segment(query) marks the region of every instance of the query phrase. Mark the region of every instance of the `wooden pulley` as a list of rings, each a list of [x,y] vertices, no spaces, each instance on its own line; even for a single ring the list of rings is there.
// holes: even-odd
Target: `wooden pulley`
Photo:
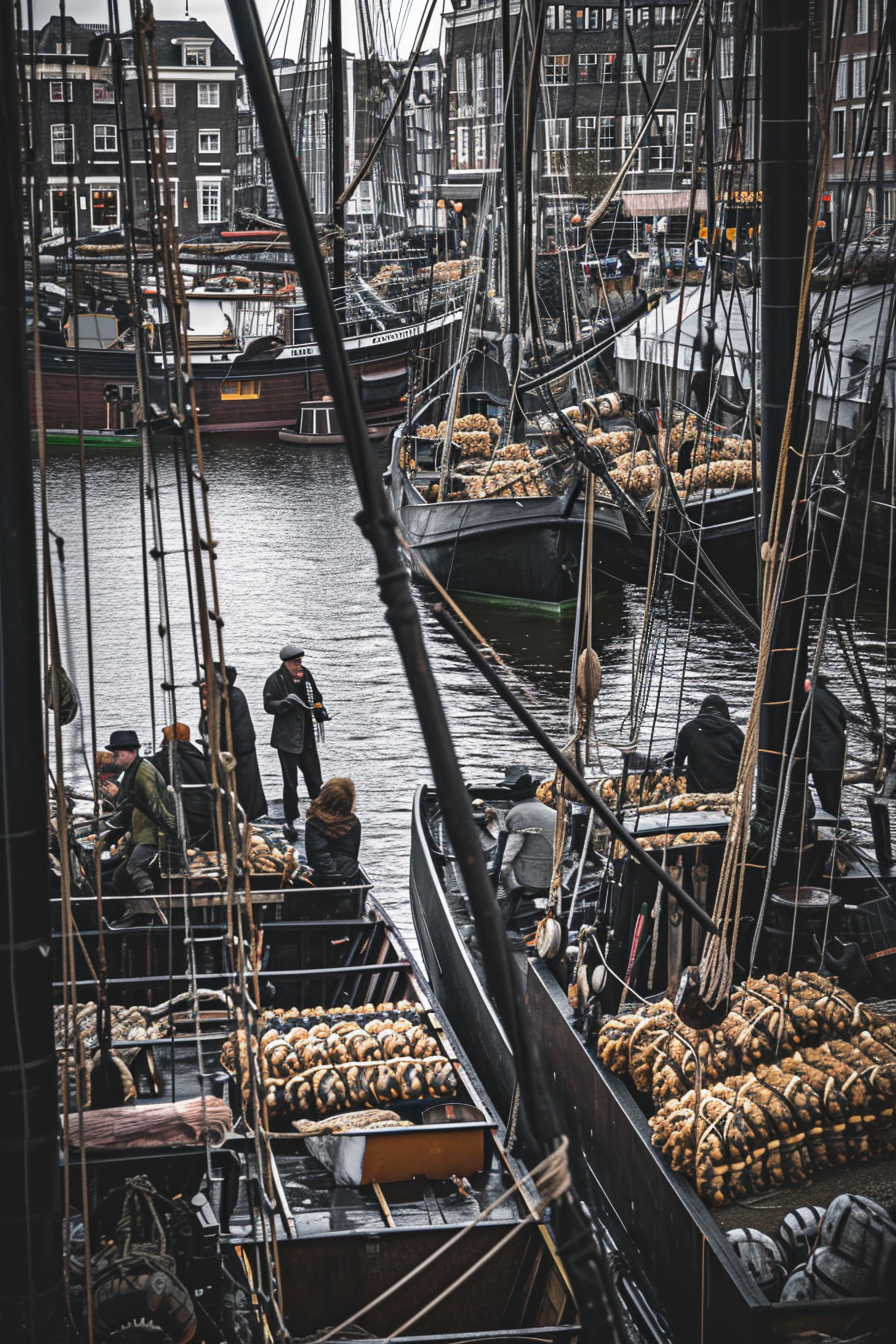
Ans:
[[[559,953],[563,939],[563,932],[561,924],[554,916],[549,914],[539,924],[536,931],[535,944],[536,951],[539,958],[545,961],[554,960]]]

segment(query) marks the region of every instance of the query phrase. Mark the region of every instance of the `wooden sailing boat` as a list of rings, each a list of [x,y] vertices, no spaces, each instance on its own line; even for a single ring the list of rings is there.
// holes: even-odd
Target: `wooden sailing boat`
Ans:
[[[669,795],[660,772],[605,780],[596,795],[558,752],[552,756],[585,803],[574,803],[569,824],[574,861],[555,900],[512,926],[524,937],[539,918],[535,957],[518,940],[516,955],[526,982],[529,1029],[551,1059],[570,1122],[577,1124],[593,1180],[593,1199],[657,1288],[675,1339],[722,1338],[748,1342],[818,1330],[831,1339],[886,1338],[892,1322],[892,1281],[875,1276],[873,1255],[855,1262],[863,1271],[864,1293],[842,1276],[819,1284],[811,1268],[818,1223],[802,1250],[802,1287],[780,1302],[784,1263],[748,1271],[743,1245],[774,1232],[781,1256],[783,1214],[803,1203],[846,1209],[856,1193],[886,1207],[892,1182],[894,1139],[887,1084],[855,1123],[857,1142],[827,1148],[833,1122],[819,1101],[812,1130],[793,1099],[795,1077],[809,1060],[822,1082],[835,1059],[860,1056],[850,1024],[865,1023],[864,1043],[892,1081],[896,1061],[886,1001],[859,1006],[846,987],[831,981],[823,952],[841,901],[853,908],[840,930],[869,956],[871,992],[892,1000],[892,937],[896,890],[886,826],[877,827],[875,857],[838,832],[835,818],[820,814],[806,824],[803,689],[807,532],[775,533],[770,490],[765,524],[773,559],[782,545],[783,577],[764,619],[766,653],[754,704],[763,708],[747,774],[761,760],[754,849],[746,851],[747,817],[720,798]],[[777,477],[779,444],[787,485],[775,505],[786,517],[797,464],[789,451],[791,372],[799,357],[801,275],[783,259],[801,255],[805,227],[807,7],[794,3],[781,17],[766,15],[763,31],[763,143],[788,124],[790,155],[777,151],[764,163],[764,349],[772,361],[763,384],[764,467]],[[513,1061],[477,975],[455,853],[445,839],[437,796],[424,788],[415,799],[411,870],[416,927],[440,997],[469,1005],[468,1049],[489,1058],[506,1105],[512,1101]],[[729,891],[744,892],[743,907],[716,900],[712,918],[728,927],[728,945],[707,939],[699,976],[688,975],[675,1002],[689,1027],[677,1023],[671,1002],[683,964],[699,956],[703,936],[671,902],[662,924],[649,913],[660,908],[657,877],[614,846],[592,850],[592,830],[613,819],[600,800],[610,798],[624,822],[703,905],[718,882],[722,838],[730,832],[725,860]],[[834,1044],[785,1026],[785,1003],[813,993],[843,1013]],[[764,1106],[776,1090],[782,1108],[761,1142],[738,1149],[729,1133],[758,1133],[737,1109],[739,1095],[758,1098],[766,1086]],[[741,1044],[755,1041],[750,995],[758,1012],[777,1024],[762,1051],[722,1063],[732,1016]],[[892,808],[892,743],[880,744],[877,810]],[[513,794],[496,786],[470,788],[479,805],[505,810]],[[669,1000],[633,1005],[631,987],[660,992],[669,976]],[[731,992],[734,965],[754,977]],[[598,1027],[602,1007],[613,1015],[621,997],[629,1007]],[[709,968],[719,973],[722,994],[708,992]],[[483,825],[483,848],[494,843]]]

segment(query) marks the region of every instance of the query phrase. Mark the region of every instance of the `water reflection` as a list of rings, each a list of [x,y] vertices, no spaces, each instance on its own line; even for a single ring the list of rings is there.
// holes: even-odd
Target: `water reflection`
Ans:
[[[299,640],[332,714],[321,756],[324,775],[350,775],[356,782],[364,835],[362,856],[376,878],[378,894],[406,933],[411,929],[406,896],[410,807],[414,786],[431,773],[402,669],[379,599],[372,555],[352,518],[360,506],[344,449],[288,447],[270,439],[214,438],[207,440],[206,459],[225,649],[254,715],[262,776],[269,801],[280,797],[279,768],[261,692],[284,641]],[[87,469],[87,540],[91,585],[98,743],[115,727],[133,727],[148,745],[169,717],[160,683],[165,680],[157,566],[151,562],[148,587],[153,675],[150,679],[147,649],[138,459],[121,457],[91,460]],[[714,614],[682,604],[669,610],[653,630],[652,692],[646,704],[640,748],[661,753],[672,748],[677,724],[692,716],[704,694],[722,692],[741,723],[748,709],[755,653],[749,635]],[[481,681],[431,615],[432,597],[418,588],[415,595],[465,777],[472,782],[494,778],[496,763],[522,762],[546,773],[549,765],[510,712]],[[567,737],[572,619],[555,620],[470,602],[469,617],[528,687],[528,705],[556,740]],[[598,723],[602,759],[609,770],[618,759],[617,745],[631,739],[630,701],[634,650],[642,629],[644,593],[628,589],[595,600],[594,632],[604,671]],[[199,717],[196,662],[177,483],[168,461],[159,461],[159,494],[178,717],[195,728]],[[50,460],[48,486],[50,525],[65,540],[64,630],[67,665],[87,703],[87,634],[78,461],[67,456]],[[886,679],[882,601],[874,600],[861,614],[858,633],[873,687],[880,692]],[[90,750],[90,727],[82,718],[64,731],[69,776],[83,784],[82,733]],[[862,710],[857,691],[843,674],[832,682],[850,708]]]

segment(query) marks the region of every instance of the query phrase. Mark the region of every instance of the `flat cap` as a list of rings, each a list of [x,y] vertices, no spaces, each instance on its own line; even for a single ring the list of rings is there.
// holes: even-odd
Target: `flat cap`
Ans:
[[[304,656],[304,651],[298,644],[292,643],[288,643],[281,648],[280,655],[281,661],[285,662],[295,658]]]

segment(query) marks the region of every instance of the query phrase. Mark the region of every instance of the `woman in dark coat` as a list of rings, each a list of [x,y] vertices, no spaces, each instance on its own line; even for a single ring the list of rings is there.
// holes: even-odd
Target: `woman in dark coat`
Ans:
[[[233,749],[236,760],[236,783],[238,800],[247,818],[253,820],[266,814],[267,806],[255,749],[256,735],[247,700],[241,688],[235,687],[237,669],[228,664],[225,668],[227,698],[230,708]],[[206,712],[207,708],[206,688],[204,683],[201,689],[203,713],[201,727],[202,737],[207,738]],[[222,703],[221,724],[221,750],[228,750],[226,719]],[[223,695],[224,683],[220,674],[220,666],[215,663],[214,668],[219,690]]]
[[[358,858],[361,836],[361,823],[354,814],[356,794],[353,782],[346,778],[333,778],[325,783],[317,797],[310,804],[306,813],[305,846],[308,863],[312,867],[314,880],[317,886],[349,886],[359,880]]]

